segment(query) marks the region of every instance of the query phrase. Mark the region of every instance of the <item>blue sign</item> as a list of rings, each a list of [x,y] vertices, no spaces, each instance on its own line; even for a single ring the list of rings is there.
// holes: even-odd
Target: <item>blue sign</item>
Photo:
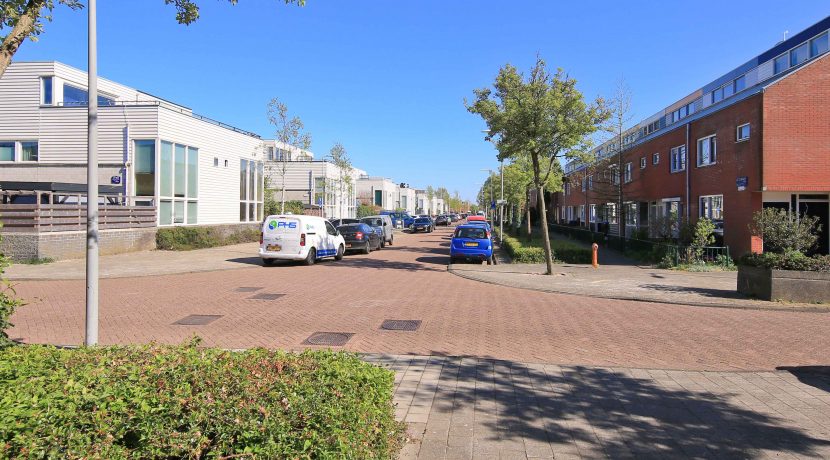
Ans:
[[[297,227],[297,223],[295,222],[279,221],[277,224],[277,228],[283,228],[296,229]]]
[[[492,201],[491,204],[491,209],[495,209],[496,208],[496,204],[495,201]]]
[[[748,177],[746,176],[741,176],[743,177],[738,177],[736,180],[737,190],[739,191],[745,191],[748,185]]]
[[[121,176],[111,176],[111,184],[117,185],[121,184]]]

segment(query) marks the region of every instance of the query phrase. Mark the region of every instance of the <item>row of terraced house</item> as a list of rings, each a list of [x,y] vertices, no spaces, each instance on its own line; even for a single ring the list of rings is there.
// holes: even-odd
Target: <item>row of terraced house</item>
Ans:
[[[748,230],[754,212],[764,208],[777,208],[817,217],[821,226],[817,252],[827,254],[830,243],[830,56],[828,51],[830,17],[788,38],[599,146],[592,152],[596,160],[591,163],[572,162],[566,165],[564,191],[553,195],[549,210],[558,224],[586,227],[628,237],[656,237],[667,228],[677,231],[677,221],[696,222],[701,216],[714,220],[718,234],[735,256],[751,251],[762,252],[762,241]]]
[[[435,214],[446,211],[443,201],[402,183],[383,177],[374,177],[358,167],[344,172],[330,160],[315,158],[314,154],[193,113],[192,109],[101,77],[98,87],[98,146],[102,252],[120,252],[152,246],[156,227],[213,225],[233,231],[234,227],[259,225],[263,218],[266,183],[271,188],[285,189],[285,200],[301,200],[307,213],[331,217],[354,217],[359,204],[374,204],[383,208]],[[59,62],[13,62],[0,79],[0,221],[4,235],[0,251],[17,258],[38,257],[60,258],[83,254],[86,192],[88,76],[84,71]]]

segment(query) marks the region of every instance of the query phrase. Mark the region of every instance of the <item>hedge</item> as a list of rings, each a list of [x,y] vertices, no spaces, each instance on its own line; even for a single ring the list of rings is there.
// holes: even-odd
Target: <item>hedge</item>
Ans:
[[[521,240],[505,234],[501,243],[515,263],[544,263],[545,259],[544,251],[541,240],[535,238],[529,246],[525,246]],[[556,262],[580,264],[586,264],[591,263],[591,250],[572,242],[560,240],[551,240],[551,247],[554,253],[554,258]]]
[[[196,347],[195,342],[185,346],[97,347],[68,350],[45,346],[15,346],[0,350],[0,458],[89,458],[110,459],[143,458],[394,458],[402,443],[402,426],[394,420],[392,399],[393,372],[363,362],[354,354],[314,351],[297,354],[260,349],[238,352]]]
[[[164,227],[157,230],[156,237],[156,245],[158,249],[181,251],[214,247],[259,241],[260,230],[251,228],[243,228],[226,235],[216,227]]]
[[[779,253],[765,252],[761,254],[753,253],[743,256],[740,260],[740,264],[744,265],[760,267],[771,269],[805,271],[830,272],[830,255],[818,255],[811,257],[805,255],[799,252],[793,251],[783,254]]]

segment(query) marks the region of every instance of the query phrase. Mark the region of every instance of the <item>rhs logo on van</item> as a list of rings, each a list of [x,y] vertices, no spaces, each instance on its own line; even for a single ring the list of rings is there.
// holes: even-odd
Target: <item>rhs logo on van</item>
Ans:
[[[297,222],[279,221],[271,220],[268,225],[269,229],[273,230],[276,228],[281,228],[296,229],[297,227]]]

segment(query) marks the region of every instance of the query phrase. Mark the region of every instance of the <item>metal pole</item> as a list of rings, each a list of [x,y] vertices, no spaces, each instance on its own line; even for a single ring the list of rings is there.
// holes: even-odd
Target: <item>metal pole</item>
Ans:
[[[501,195],[499,207],[500,214],[500,232],[499,234],[500,242],[503,237],[503,228],[504,208],[503,210],[504,204],[504,187],[503,164],[503,160],[501,160],[500,163],[501,187]]]
[[[87,192],[87,240],[86,263],[86,292],[85,345],[89,346],[98,344],[98,258],[99,254],[98,243],[98,174],[97,141],[97,48],[96,14],[97,10],[96,0],[89,0],[88,5],[88,137]]]

